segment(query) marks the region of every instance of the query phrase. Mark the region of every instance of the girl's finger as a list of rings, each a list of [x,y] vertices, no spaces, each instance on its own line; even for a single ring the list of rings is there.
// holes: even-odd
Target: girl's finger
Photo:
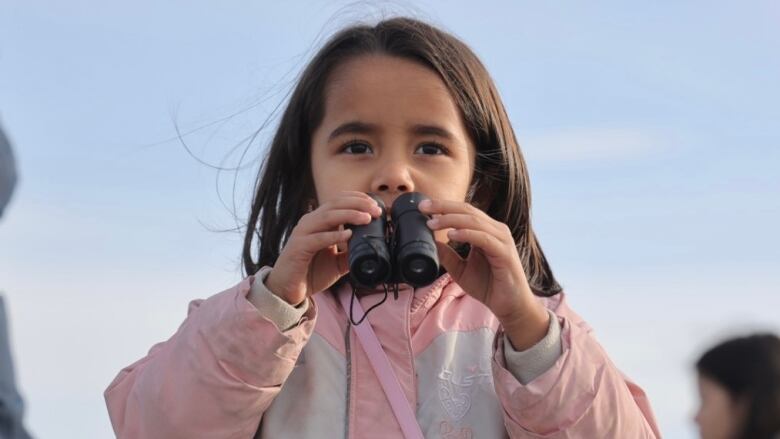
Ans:
[[[429,199],[419,203],[419,208],[421,212],[429,215],[436,214],[461,213],[470,214],[491,219],[485,212],[466,202],[462,201],[458,201],[437,199]]]
[[[500,223],[493,221],[488,222],[483,219],[470,214],[460,213],[452,213],[450,214],[443,214],[431,219],[427,221],[427,225],[433,230],[438,230],[450,228],[457,229],[467,229],[484,231],[491,234],[499,239],[505,240],[512,239],[511,235],[506,235],[507,229],[500,227]]]
[[[370,213],[375,217],[381,213],[381,210],[375,200],[366,194],[361,192],[343,191],[336,197],[322,204],[318,209],[330,210],[331,209],[350,209],[361,210]]]
[[[297,236],[303,236],[326,231],[331,231],[344,224],[359,225],[367,224],[372,220],[372,216],[368,213],[363,211],[346,209],[328,210],[320,210],[318,209],[303,216],[296,227],[293,233]]]
[[[495,237],[488,233],[481,231],[466,229],[453,229],[448,232],[448,237],[452,240],[460,242],[465,242],[470,244],[474,247],[481,249],[485,256],[492,261],[498,261],[510,256],[507,250],[507,246]]]
[[[424,201],[419,204],[420,211],[425,214],[430,215],[464,214],[471,215],[488,224],[492,224],[495,230],[500,230],[503,223],[495,220],[482,210],[466,202],[448,200],[434,199]]]
[[[295,248],[297,252],[300,252],[309,258],[314,256],[318,252],[323,249],[333,246],[346,241],[352,236],[352,231],[349,229],[337,231],[329,231],[310,234],[306,236],[300,237],[293,242],[290,242],[290,246]]]

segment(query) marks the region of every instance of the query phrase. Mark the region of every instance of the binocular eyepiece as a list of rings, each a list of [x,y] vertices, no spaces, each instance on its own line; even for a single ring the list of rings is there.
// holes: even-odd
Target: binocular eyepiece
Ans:
[[[377,197],[369,193],[378,203],[382,211],[381,215],[365,225],[349,226],[353,232],[348,244],[350,276],[355,285],[365,288],[374,288],[378,285],[392,283],[407,283],[416,288],[429,285],[438,277],[439,265],[437,251],[432,230],[425,224],[429,218],[420,212],[418,206],[419,202],[429,198],[418,192],[404,193],[393,202],[391,213],[391,224],[387,222],[384,203]]]

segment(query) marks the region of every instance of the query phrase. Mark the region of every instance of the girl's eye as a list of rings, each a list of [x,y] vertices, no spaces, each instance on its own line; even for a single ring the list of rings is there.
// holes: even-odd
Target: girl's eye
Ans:
[[[364,143],[359,141],[355,141],[347,144],[342,148],[342,152],[349,154],[364,154],[372,152],[371,147]]]
[[[426,143],[418,147],[416,152],[421,154],[430,155],[441,155],[446,153],[446,148],[439,144],[435,143]]]

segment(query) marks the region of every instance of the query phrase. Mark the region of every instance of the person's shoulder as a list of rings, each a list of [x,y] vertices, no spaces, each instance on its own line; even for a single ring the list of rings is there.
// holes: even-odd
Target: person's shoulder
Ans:
[[[569,302],[565,291],[560,291],[562,292],[549,297],[536,297],[547,309],[551,310],[554,314],[567,320],[573,325],[575,325],[589,332],[591,331],[591,328],[587,322],[578,314],[572,309]]]
[[[246,305],[251,306],[246,297],[254,280],[253,276],[249,276],[237,283],[222,291],[216,293],[204,299],[200,298],[194,299],[188,303],[188,316],[203,306],[222,308],[238,308],[240,311],[248,307]]]

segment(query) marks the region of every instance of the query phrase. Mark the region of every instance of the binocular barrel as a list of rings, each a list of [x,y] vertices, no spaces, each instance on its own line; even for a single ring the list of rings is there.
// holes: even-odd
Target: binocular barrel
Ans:
[[[395,227],[395,265],[399,280],[415,287],[426,286],[433,282],[438,275],[439,267],[438,257],[433,233],[426,223],[429,218],[420,212],[418,206],[419,202],[428,198],[417,192],[403,194],[395,200],[391,213],[393,223]]]
[[[351,280],[360,287],[373,288],[380,284],[393,282],[410,284],[414,287],[422,287],[430,284],[438,277],[439,263],[433,233],[426,224],[428,217],[420,212],[417,204],[428,197],[420,193],[405,193],[396,199],[392,207],[393,236],[386,237],[387,227],[385,206],[379,198],[370,194],[378,203],[382,210],[382,214],[367,225],[351,226],[353,233],[349,243],[349,263]]]
[[[368,225],[347,226],[352,229],[352,235],[348,244],[349,264],[351,280],[359,286],[366,288],[372,288],[376,285],[389,282],[392,273],[390,252],[386,242],[386,232],[387,226],[385,205],[382,200],[370,194],[376,200],[381,210],[380,217],[373,219]]]

